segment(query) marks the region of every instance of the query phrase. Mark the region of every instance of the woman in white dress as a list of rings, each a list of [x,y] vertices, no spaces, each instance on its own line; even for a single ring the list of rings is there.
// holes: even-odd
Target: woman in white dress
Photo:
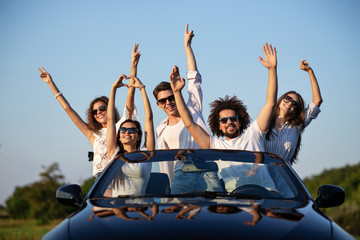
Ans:
[[[39,69],[41,79],[47,84],[48,84],[55,97],[73,122],[86,137],[90,142],[93,148],[94,153],[93,164],[93,176],[97,178],[110,161],[106,146],[106,135],[108,98],[104,96],[96,98],[91,102],[87,112],[87,122],[85,122],[71,106],[62,93],[58,88],[49,73],[43,68]],[[124,113],[120,119],[117,111],[115,108],[114,120],[118,125],[125,120],[129,118],[129,115],[136,119],[136,112],[134,112],[134,88],[129,88]],[[140,56],[140,52],[137,50],[139,45],[135,44],[132,52],[131,67],[131,74],[136,76],[138,63]]]
[[[146,92],[145,87],[137,77],[133,76],[127,77],[123,73],[113,85],[111,91],[109,102],[107,121],[107,149],[109,156],[113,156],[112,159],[121,154],[134,152],[140,150],[140,146],[142,135],[141,125],[138,121],[129,119],[123,122],[120,127],[116,135],[115,118],[115,97],[117,88],[124,86],[137,88],[141,91],[145,114],[145,123],[144,127],[145,137],[145,145],[142,149],[151,151],[155,149],[155,142],[153,122],[153,116],[150,103]],[[122,166],[112,183],[111,190],[111,195],[109,189],[105,194],[105,196],[112,196],[115,197],[121,195],[144,194],[146,189],[147,184],[150,177],[151,169],[151,163],[146,162],[134,163],[123,162]],[[123,83],[123,79],[129,79],[129,84],[127,85]]]

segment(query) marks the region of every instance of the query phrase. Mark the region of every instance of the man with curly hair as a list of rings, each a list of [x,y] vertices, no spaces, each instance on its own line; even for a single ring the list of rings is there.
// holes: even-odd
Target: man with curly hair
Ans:
[[[277,73],[276,69],[277,65],[276,53],[276,49],[266,43],[263,47],[263,51],[265,56],[265,60],[259,57],[260,62],[269,70],[268,87],[266,97],[266,103],[260,112],[256,120],[248,127],[250,122],[250,118],[246,110],[246,106],[239,100],[235,97],[226,96],[224,100],[221,98],[211,103],[211,113],[208,120],[211,130],[214,136],[211,136],[193,121],[192,117],[184,102],[181,92],[185,84],[184,78],[180,78],[179,69],[175,66],[170,77],[170,81],[179,113],[186,127],[194,138],[201,148],[226,149],[233,149],[255,151],[264,151],[264,142],[266,131],[267,131],[271,115],[276,103],[277,97]],[[225,140],[221,138],[219,137],[225,137]]]
[[[208,120],[213,136],[202,129],[193,119],[188,108],[186,106],[183,98],[181,92],[185,84],[184,78],[180,78],[179,69],[175,66],[170,77],[170,82],[177,106],[178,111],[186,127],[194,138],[201,148],[224,149],[232,149],[264,152],[264,146],[265,136],[269,125],[271,114],[275,106],[277,98],[277,74],[276,70],[277,64],[276,53],[276,49],[266,43],[263,47],[265,60],[259,57],[260,62],[268,69],[269,74],[266,98],[266,102],[255,121],[248,127],[250,119],[245,106],[240,100],[235,97],[226,96],[224,100],[221,98],[211,103],[211,113]],[[244,164],[240,162],[224,161],[219,161],[219,169],[227,192],[231,192],[237,189],[237,187],[248,183],[247,176],[253,176],[250,181],[271,190],[276,188],[268,172],[266,167],[260,165]],[[255,163],[262,163],[262,157],[258,158],[255,152]],[[238,176],[244,175],[243,178]]]
[[[210,103],[211,110],[210,114],[208,118],[208,123],[213,134],[214,135],[220,137],[224,137],[228,140],[235,138],[240,136],[243,131],[248,128],[250,121],[250,117],[247,111],[247,107],[235,96],[230,98],[227,94],[224,99],[220,98]],[[230,112],[230,118],[226,118],[226,112]]]

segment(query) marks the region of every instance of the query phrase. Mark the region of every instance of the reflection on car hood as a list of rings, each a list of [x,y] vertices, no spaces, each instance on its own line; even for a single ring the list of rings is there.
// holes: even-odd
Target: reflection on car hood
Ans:
[[[314,211],[311,201],[304,203],[275,200],[238,200],[232,199],[228,201],[221,200],[207,200],[199,198],[189,201],[185,199],[159,199],[154,200],[148,199],[138,199],[138,203],[126,203],[121,199],[113,199],[87,202],[87,207],[71,218],[69,238],[74,239],[117,239],[121,237],[128,239],[134,237],[154,238],[197,239],[219,239],[225,236],[240,236],[253,239],[296,239],[296,235],[300,239],[320,237],[330,239],[331,230],[330,221]]]

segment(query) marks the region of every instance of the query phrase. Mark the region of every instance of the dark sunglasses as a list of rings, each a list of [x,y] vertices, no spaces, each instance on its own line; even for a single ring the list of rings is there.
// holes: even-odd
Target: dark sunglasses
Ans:
[[[297,108],[299,105],[300,104],[291,97],[287,95],[283,97],[283,101],[286,103],[287,103],[291,102],[291,106],[295,108]]]
[[[128,132],[130,134],[134,134],[138,131],[137,128],[131,128],[121,127],[120,129],[120,133],[124,133]]]
[[[104,112],[102,111],[106,111],[107,107],[104,105],[100,106],[98,109],[94,109],[91,111],[92,115],[96,115],[98,112],[99,111]]]
[[[170,102],[174,101],[175,100],[174,95],[171,95],[166,98],[159,99],[156,101],[162,104],[165,104],[167,100]]]
[[[238,116],[232,116],[230,117],[223,117],[219,119],[219,123],[220,121],[221,123],[226,124],[228,121],[229,119],[231,122],[235,122],[238,118]]]

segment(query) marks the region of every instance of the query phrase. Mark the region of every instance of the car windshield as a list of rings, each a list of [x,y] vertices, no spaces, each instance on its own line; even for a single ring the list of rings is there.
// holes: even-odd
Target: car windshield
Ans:
[[[171,150],[141,151],[120,155],[113,160],[96,182],[88,198],[121,198],[154,196],[165,197],[191,197],[195,196],[214,197],[218,196],[231,198],[276,199],[285,199],[301,201],[305,199],[304,191],[290,167],[284,161],[273,155],[265,153],[231,150],[194,150]],[[167,169],[169,174],[161,173],[160,168]]]

